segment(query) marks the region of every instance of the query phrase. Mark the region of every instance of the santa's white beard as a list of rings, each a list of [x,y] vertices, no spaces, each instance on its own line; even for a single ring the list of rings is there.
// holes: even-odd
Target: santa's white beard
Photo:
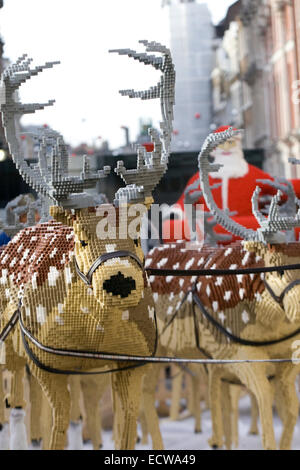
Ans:
[[[224,155],[223,153],[224,151],[220,149],[216,149],[214,153],[212,154],[215,158],[214,163],[223,165],[213,177],[222,179],[222,208],[227,210],[228,206],[228,180],[232,178],[240,178],[244,176],[248,173],[248,164],[244,158],[243,152],[240,148],[236,147],[230,151],[230,155]]]
[[[243,151],[239,148],[231,150],[230,155],[223,155],[223,150],[218,149],[212,154],[215,158],[214,163],[223,165],[216,174],[215,177],[223,179],[224,178],[239,178],[244,176],[248,171],[248,165],[244,157]]]

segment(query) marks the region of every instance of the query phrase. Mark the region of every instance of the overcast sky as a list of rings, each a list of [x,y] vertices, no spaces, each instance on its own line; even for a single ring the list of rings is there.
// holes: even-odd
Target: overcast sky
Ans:
[[[119,96],[118,90],[124,88],[144,89],[156,84],[160,73],[149,67],[127,58],[107,53],[110,48],[129,48],[143,50],[138,43],[139,38],[158,41],[169,46],[168,8],[161,9],[162,0],[4,0],[4,6],[0,12],[0,32],[5,44],[4,55],[13,61],[24,52],[33,57],[35,65],[52,60],[60,60],[61,64],[50,70],[45,71],[22,86],[20,94],[23,102],[37,102],[55,98],[56,102],[53,107],[25,117],[21,122],[42,124],[47,123],[63,134],[66,141],[74,145],[85,141],[89,143],[97,142],[98,137],[109,141],[112,148],[124,144],[124,136],[121,125],[129,125],[132,140],[137,136],[139,117],[150,118],[156,126],[160,119],[160,110],[158,100],[143,102]],[[233,0],[207,0],[208,5],[211,10],[214,24],[220,21]]]

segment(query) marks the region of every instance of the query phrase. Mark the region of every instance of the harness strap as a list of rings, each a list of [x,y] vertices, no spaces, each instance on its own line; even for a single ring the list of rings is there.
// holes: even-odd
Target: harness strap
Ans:
[[[300,360],[300,359],[281,358],[275,359],[244,359],[240,360],[234,359],[197,359],[166,357],[158,357],[150,356],[152,357],[127,356],[103,354],[103,359],[106,359],[118,361],[132,361],[141,363],[130,366],[125,366],[124,368],[120,368],[107,371],[91,372],[87,372],[63,370],[52,368],[41,363],[31,350],[25,338],[25,335],[31,339],[33,339],[35,344],[45,350],[45,348],[49,349],[36,341],[25,328],[22,322],[20,311],[19,314],[19,321],[24,347],[29,356],[37,366],[46,371],[52,373],[72,375],[92,375],[113,372],[129,369],[145,365],[147,363],[178,363],[176,364],[196,363],[205,365],[210,364],[220,364],[253,363],[294,363]],[[193,304],[195,327],[196,329],[196,315]],[[51,351],[47,351],[57,354],[57,350],[53,350]],[[281,341],[289,338],[287,337],[277,341]],[[297,332],[289,336],[290,337],[297,333]],[[207,353],[205,357],[209,357]],[[202,352],[200,348],[198,349]]]
[[[300,270],[300,264],[291,264],[293,265],[288,265],[268,267],[249,268],[239,269],[200,269],[183,270],[165,269],[148,268],[144,269],[151,275],[166,276],[172,275],[173,276],[178,276],[182,277],[187,276],[213,276],[226,275],[249,274],[263,273],[274,272],[281,272],[287,270]]]
[[[218,322],[205,308],[198,296],[194,291],[193,293],[193,299],[196,304],[199,308],[204,317],[220,331],[226,336],[235,342],[247,346],[266,346],[280,343],[293,337],[300,333],[300,328],[288,335],[282,338],[274,340],[266,341],[253,341],[244,339],[237,336],[231,333]]]
[[[185,302],[192,291],[190,290],[188,290],[184,296],[180,304],[176,309],[174,313],[171,317],[169,321],[165,324],[159,336],[160,338],[166,330],[171,324],[174,321],[182,306]]]
[[[5,341],[5,340],[16,324],[18,320],[19,312],[19,310],[16,310],[8,322],[3,329],[0,334],[0,341]]]
[[[150,358],[154,358],[157,351],[158,339],[158,333],[156,313],[154,313],[155,331],[155,340],[154,349],[151,356],[142,357],[118,354],[112,354],[99,352],[95,352],[75,350],[65,350],[57,348],[52,348],[44,345],[37,340],[26,328],[23,323],[20,310],[14,313],[17,314],[17,319],[19,322],[24,347],[27,354],[38,367],[48,372],[69,375],[94,375],[120,371],[134,368],[142,366],[148,363]],[[135,364],[119,368],[102,371],[90,372],[65,370],[53,368],[42,363],[30,348],[28,343],[25,338],[28,337],[32,343],[40,349],[51,354],[83,358],[109,360],[123,362],[135,362]]]
[[[38,367],[46,372],[64,375],[98,375],[107,373],[116,372],[127,370],[143,366],[147,363],[142,361],[140,364],[135,364],[128,366],[113,369],[102,371],[95,371],[91,372],[59,369],[53,368],[42,363],[33,352],[30,348],[28,342],[26,341],[25,334],[21,328],[21,332],[24,348],[29,357],[34,363]]]
[[[92,276],[95,270],[103,263],[110,259],[121,257],[129,257],[135,260],[141,269],[143,270],[143,265],[138,256],[131,252],[124,250],[116,251],[103,254],[94,261],[86,275],[80,271],[78,264],[75,256],[75,268],[77,273],[84,283],[91,287],[92,284]]]
[[[36,363],[37,366],[49,372],[61,374],[74,375],[85,375],[106,373],[125,370],[138,367],[143,366],[147,363],[174,363],[179,364],[194,363],[206,365],[207,364],[229,364],[262,363],[299,363],[300,359],[281,358],[271,359],[244,359],[240,360],[234,359],[184,359],[180,358],[164,357],[148,357],[142,358],[136,357],[134,361],[142,363],[135,365],[117,369],[107,371],[91,372],[71,371],[67,371],[59,370],[43,365],[38,359]],[[29,352],[32,356],[33,362],[36,357],[29,348],[27,344]],[[25,343],[24,346],[26,348]]]
[[[300,279],[297,279],[289,284],[282,292],[279,297],[276,295],[266,280],[263,280],[265,286],[269,293],[276,302],[283,308],[283,300],[285,295],[295,286],[300,284]]]

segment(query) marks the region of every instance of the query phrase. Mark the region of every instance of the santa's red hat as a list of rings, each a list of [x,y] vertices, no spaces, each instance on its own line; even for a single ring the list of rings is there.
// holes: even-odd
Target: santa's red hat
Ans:
[[[222,126],[212,132],[217,133],[223,132],[230,129],[231,127],[233,130],[237,130],[236,128],[232,128],[232,126]]]

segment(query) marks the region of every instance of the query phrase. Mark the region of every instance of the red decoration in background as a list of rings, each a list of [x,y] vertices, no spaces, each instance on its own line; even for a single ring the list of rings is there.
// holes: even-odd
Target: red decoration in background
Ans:
[[[22,135],[20,136],[21,140],[25,140],[26,138],[26,136],[24,135]]]
[[[88,155],[93,155],[94,154],[94,150],[92,149],[88,149],[87,152]]]
[[[173,129],[173,135],[178,135],[179,133],[179,131],[175,129],[174,131]]]
[[[151,142],[148,143],[144,143],[141,145],[145,147],[147,152],[152,152],[154,149],[154,144]]]
[[[194,117],[197,119],[200,119],[201,118],[201,114],[197,112],[197,114],[196,112]]]
[[[43,126],[44,128],[48,128],[48,124],[44,124]]]
[[[232,126],[222,126],[217,129],[212,132],[216,133],[223,132],[229,129]],[[233,130],[238,130],[235,128],[233,128]]]
[[[72,153],[71,155],[72,157],[76,157],[77,154],[76,153]]]

